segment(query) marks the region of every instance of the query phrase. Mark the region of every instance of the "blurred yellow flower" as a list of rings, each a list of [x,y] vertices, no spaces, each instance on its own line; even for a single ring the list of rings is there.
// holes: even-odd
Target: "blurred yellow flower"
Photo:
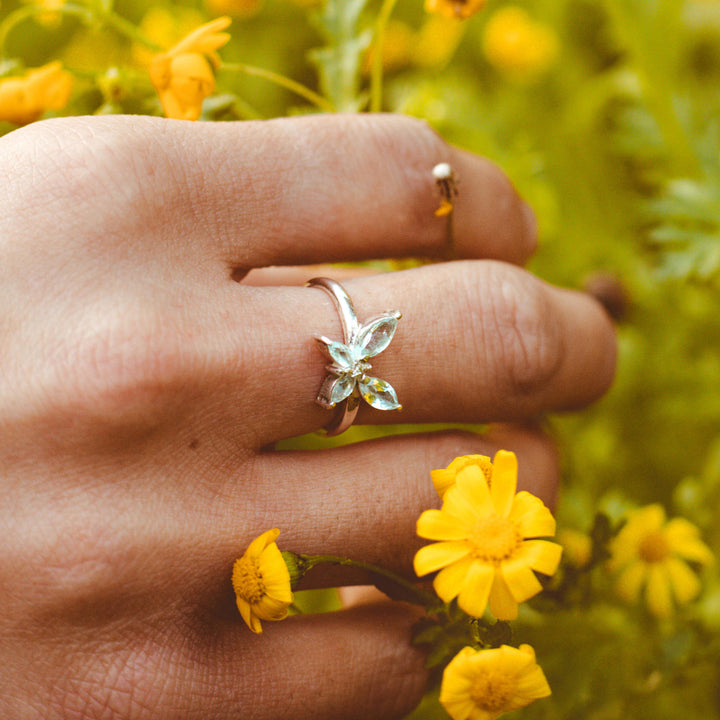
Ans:
[[[451,58],[465,33],[466,25],[458,22],[443,15],[431,14],[426,19],[418,32],[414,45],[412,56],[414,64],[423,67],[433,67],[447,63]]]
[[[701,590],[700,581],[686,561],[709,565],[714,559],[711,550],[702,542],[698,528],[683,518],[676,518],[667,522],[664,508],[658,504],[651,504],[628,513],[627,522],[610,544],[611,556],[608,569],[617,573],[616,589],[621,598],[632,603],[637,602],[644,587],[646,603],[651,613],[658,617],[669,617],[673,611],[673,601],[679,605],[686,604],[696,598]]]
[[[159,5],[151,5],[144,14],[138,28],[143,35],[161,47],[172,47],[206,20],[206,16],[194,8],[184,7],[175,5],[171,8]],[[142,67],[148,67],[156,53],[141,43],[135,42],[132,46],[133,59]]]
[[[536,76],[547,70],[556,61],[559,51],[559,40],[551,27],[534,21],[524,9],[514,6],[506,6],[496,11],[486,24],[483,36],[483,50],[489,62],[498,69],[520,80]]]
[[[216,15],[230,15],[238,17],[247,17],[256,14],[262,8],[263,0],[205,0],[204,4],[209,13]]]
[[[387,23],[383,37],[381,52],[383,69],[388,72],[400,69],[411,64],[413,58],[415,43],[415,34],[411,27],[399,20],[392,20]],[[364,63],[364,72],[369,73],[374,59],[375,47],[371,46]]]
[[[592,538],[585,533],[571,528],[564,528],[558,531],[557,540],[562,546],[565,559],[572,565],[580,569],[586,567],[591,560],[592,552]]]
[[[192,32],[171,49],[154,57],[150,65],[149,72],[152,83],[158,91],[165,115],[169,118],[192,120],[196,120],[200,117],[203,99],[212,94],[215,88],[215,80],[209,59],[216,68],[221,63],[216,51],[230,39],[230,34],[220,32],[229,26],[231,22],[230,17],[221,17],[203,25]]]
[[[466,455],[457,457],[444,469],[431,470],[431,476],[433,484],[441,499],[447,490],[455,484],[457,475],[460,471],[473,464],[481,469],[489,485],[491,484],[492,468],[492,462],[490,457],[482,455]]]
[[[551,695],[551,690],[541,668],[537,664],[533,648],[525,644],[517,649],[503,644],[500,648],[476,650],[470,647],[463,648],[450,662],[443,673],[440,695],[440,702],[454,720],[493,720],[503,714],[527,706],[535,700]]]
[[[543,589],[533,570],[550,576],[557,570],[562,550],[561,546],[538,538],[553,536],[557,527],[553,516],[540,499],[525,491],[516,494],[517,474],[517,461],[514,453],[501,450],[495,456],[492,466],[492,481],[490,485],[480,464],[468,464],[457,472],[454,485],[445,491],[441,510],[426,510],[417,521],[417,532],[420,537],[439,541],[421,548],[415,556],[414,567],[418,577],[440,570],[433,582],[435,590],[444,603],[457,598],[458,606],[471,616],[480,617],[488,605],[495,618],[512,621],[517,615],[518,605]]]
[[[275,541],[279,535],[279,529],[271,529],[253,540],[242,557],[235,561],[232,574],[232,582],[236,597],[237,606],[244,621],[253,632],[262,633],[261,620],[277,621],[285,618],[293,598],[290,585],[289,571]]]
[[[73,77],[63,69],[60,61],[54,61],[44,66],[29,71],[22,77],[12,77],[0,79],[0,119],[20,125],[27,124],[39,119],[46,110],[60,110],[68,103],[72,89]]]
[[[58,25],[62,17],[62,13],[58,11],[60,10],[67,0],[25,0],[27,3],[38,7],[41,11],[33,16],[42,24],[48,27]]]
[[[486,3],[486,0],[425,0],[425,11],[432,13],[437,13],[449,18],[461,19],[465,19],[473,15],[482,9]]]

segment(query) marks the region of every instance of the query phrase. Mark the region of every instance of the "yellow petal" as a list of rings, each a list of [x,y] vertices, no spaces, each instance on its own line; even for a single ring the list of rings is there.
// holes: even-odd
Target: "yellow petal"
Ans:
[[[475,561],[471,558],[466,557],[444,568],[438,573],[433,582],[433,586],[437,594],[444,602],[448,603],[458,595],[465,583],[465,580],[468,572]]]
[[[508,710],[520,709],[536,699],[551,696],[551,690],[546,678],[541,668],[536,663],[530,669],[518,677],[516,681],[515,696],[508,706]]]
[[[676,558],[671,557],[666,559],[665,564],[668,576],[673,592],[678,604],[685,604],[693,600],[700,594],[701,588],[701,584],[696,574],[689,568],[685,562]]]
[[[486,478],[481,469],[475,465],[469,465],[458,472],[455,486],[444,495],[444,508],[448,503],[452,503],[452,507],[462,499],[472,511],[472,515],[464,515],[463,517],[471,517],[473,523],[476,518],[489,514],[494,511]]]
[[[246,550],[245,555],[251,558],[259,558],[262,552],[268,545],[276,540],[280,533],[279,529],[276,528],[266,531],[252,541]]]
[[[469,615],[478,618],[484,614],[495,574],[495,567],[476,561],[471,563],[462,588],[458,596],[458,606]]]
[[[435,571],[447,566],[461,559],[469,554],[470,550],[469,546],[465,543],[448,541],[435,543],[422,547],[416,554],[414,560],[414,568],[416,573],[419,577]]]
[[[632,603],[637,602],[642,587],[647,577],[647,566],[644,562],[637,561],[627,566],[620,574],[616,582],[616,591],[619,596],[626,601]]]
[[[646,602],[651,612],[656,616],[661,618],[668,617],[673,613],[673,606],[671,594],[670,581],[664,563],[654,563],[648,567],[648,576],[646,588]]]
[[[537,578],[524,559],[514,557],[501,563],[500,569],[511,595],[516,602],[520,603],[525,601],[542,591],[542,586]]]
[[[230,35],[220,32],[228,27],[232,22],[230,17],[224,16],[213,20],[198,27],[172,48],[169,52],[176,54],[187,52],[207,52],[207,47],[210,50],[215,50],[230,39]],[[216,36],[222,39],[219,44],[211,39]]]
[[[463,523],[459,523],[457,518],[445,511],[435,510],[431,509],[423,512],[417,522],[417,534],[422,538],[437,540],[461,540],[467,537],[467,526]]]
[[[436,491],[441,499],[447,490],[455,484],[456,474],[455,470],[448,469],[439,469],[431,471],[431,478]]]
[[[266,594],[277,600],[288,604],[292,602],[293,596],[290,587],[290,576],[287,566],[277,545],[273,542],[263,551],[260,557],[260,563],[263,582]]]
[[[535,571],[551,576],[555,573],[559,564],[563,551],[562,547],[558,544],[542,540],[529,540],[522,543],[514,555],[526,563]]]
[[[517,459],[514,453],[500,449],[495,455],[493,462],[491,493],[492,500],[497,514],[503,517],[508,517],[517,488]]]
[[[526,491],[521,491],[515,496],[508,516],[517,523],[524,538],[551,537],[555,535],[556,527],[556,522],[550,511],[539,498]]]
[[[518,604],[513,598],[501,573],[496,571],[489,598],[489,608],[492,614],[499,620],[513,620],[517,618],[518,610]]]
[[[238,596],[236,596],[236,603],[239,611],[243,619],[250,630],[256,633],[262,633],[262,628],[259,619],[254,615],[250,606],[247,602]]]
[[[698,528],[684,518],[675,518],[667,524],[665,531],[665,538],[671,551],[687,560],[710,565],[714,560],[714,555],[707,545],[700,538],[700,533]]]
[[[288,603],[276,600],[266,595],[264,595],[260,601],[253,608],[253,613],[259,618],[264,620],[277,621],[284,619],[288,613]]]

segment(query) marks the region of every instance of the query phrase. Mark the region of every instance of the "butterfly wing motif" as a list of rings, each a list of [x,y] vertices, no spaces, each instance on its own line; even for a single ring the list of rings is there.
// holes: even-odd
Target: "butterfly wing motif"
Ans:
[[[396,310],[382,315],[357,328],[347,344],[331,340],[323,336],[315,338],[319,347],[331,362],[327,367],[330,374],[326,377],[318,393],[317,402],[328,409],[349,397],[357,387],[362,397],[373,407],[384,410],[401,409],[395,389],[385,381],[365,374],[371,367],[368,360],[382,352],[390,343],[395,333],[401,314]]]

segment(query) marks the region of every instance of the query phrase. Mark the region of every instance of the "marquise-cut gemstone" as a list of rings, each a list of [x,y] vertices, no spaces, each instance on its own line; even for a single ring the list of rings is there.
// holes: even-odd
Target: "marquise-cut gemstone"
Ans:
[[[397,328],[398,318],[393,315],[386,315],[371,321],[360,330],[355,342],[361,357],[372,357],[380,353],[388,346],[392,339]]]
[[[351,394],[356,384],[356,379],[350,375],[344,375],[337,376],[330,388],[329,395],[330,403],[334,405],[341,402]]]
[[[397,395],[393,387],[385,381],[378,378],[370,377],[365,376],[360,382],[359,385],[362,396],[372,407],[382,410],[388,410],[399,409],[401,406],[398,400]]]

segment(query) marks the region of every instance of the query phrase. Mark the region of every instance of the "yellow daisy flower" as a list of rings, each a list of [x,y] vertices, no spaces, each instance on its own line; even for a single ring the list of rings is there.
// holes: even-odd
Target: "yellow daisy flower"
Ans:
[[[229,26],[232,20],[228,17],[220,17],[199,27],[169,50],[154,57],[149,68],[150,79],[158,92],[166,117],[178,119],[196,120],[200,117],[203,100],[214,92],[215,80],[211,64],[216,67],[221,63],[216,51],[230,40],[230,34],[219,32]]]
[[[245,17],[255,15],[261,8],[263,0],[205,0],[204,4],[209,12],[218,15],[232,15],[240,17]]]
[[[270,529],[252,541],[243,556],[235,561],[232,574],[232,582],[236,597],[237,606],[243,619],[251,630],[256,633],[262,633],[261,620],[277,621],[285,618],[293,598],[291,590],[289,572],[278,547],[275,542],[280,532],[278,529]]]
[[[609,546],[612,555],[609,565],[610,570],[617,573],[616,589],[620,597],[631,603],[637,602],[643,589],[647,605],[651,613],[658,617],[669,617],[673,611],[673,601],[679,605],[687,604],[699,595],[701,588],[700,581],[686,561],[709,565],[714,559],[713,553],[701,540],[698,528],[683,518],[676,518],[667,522],[664,508],[659,504],[652,504],[628,513],[627,522]]]
[[[54,61],[44,66],[29,71],[22,77],[9,77],[0,80],[0,119],[20,125],[24,125],[36,121],[48,110],[61,110],[67,103],[71,94],[73,82],[72,76],[62,68],[60,61]]]
[[[440,570],[433,582],[435,590],[444,603],[457,598],[459,607],[471,616],[481,617],[488,605],[494,617],[503,620],[511,620],[517,617],[519,603],[527,600],[543,589],[533,570],[550,576],[557,570],[562,550],[561,546],[538,538],[553,536],[557,527],[553,516],[539,498],[525,491],[516,494],[517,476],[517,461],[514,453],[501,450],[495,455],[490,486],[482,469],[477,464],[470,464],[457,473],[455,485],[444,492],[442,509],[425,511],[417,521],[417,532],[420,537],[439,541],[421,548],[414,557],[415,572],[420,576]]]
[[[537,665],[533,648],[528,645],[521,645],[519,649],[504,645],[499,648],[476,650],[470,647],[463,648],[446,667],[443,676],[440,693],[440,702],[454,720],[493,720],[503,714],[526,706],[537,699],[549,696],[551,691],[542,669]]]
[[[475,465],[481,469],[489,485],[491,484],[492,468],[492,462],[489,456],[479,455],[468,455],[457,457],[444,469],[431,470],[431,477],[435,488],[441,498],[442,498],[447,490],[455,484],[456,479],[458,472],[471,465]]]
[[[529,78],[540,74],[549,68],[555,61],[559,53],[559,41],[552,28],[533,20],[524,9],[514,6],[506,6],[496,11],[486,24],[483,36],[483,50],[489,62],[501,71],[519,79]]]
[[[437,13],[449,18],[464,19],[468,18],[482,9],[486,3],[486,0],[425,0],[425,11],[432,13]]]

